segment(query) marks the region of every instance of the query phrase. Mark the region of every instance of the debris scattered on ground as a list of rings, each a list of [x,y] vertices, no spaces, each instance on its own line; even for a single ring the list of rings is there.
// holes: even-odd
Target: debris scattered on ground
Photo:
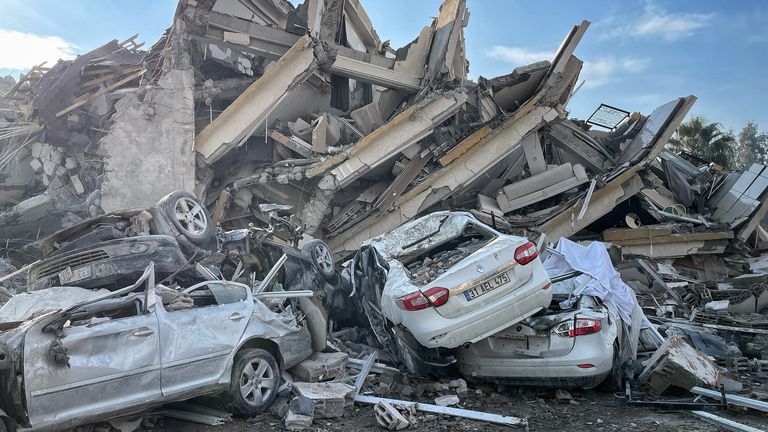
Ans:
[[[30,407],[25,394],[50,395],[51,387],[33,388],[35,374],[21,373],[18,333],[37,331],[23,352],[35,364],[53,363],[89,383],[98,378],[78,341],[91,327],[116,328],[123,318],[141,320],[160,307],[172,317],[242,301],[231,285],[251,292],[248,314],[226,310],[226,323],[269,322],[264,338],[207,370],[226,371],[216,383],[226,383],[237,364],[243,368],[238,390],[263,412],[277,398],[280,423],[292,431],[349,415],[353,404],[370,405],[369,419],[390,430],[412,429],[446,415],[493,425],[528,426],[528,418],[487,412],[485,401],[501,404],[512,399],[498,387],[547,389],[552,404],[537,396],[526,402],[545,416],[592,403],[575,392],[603,386],[623,394],[629,407],[676,406],[724,427],[736,427],[729,419],[701,411],[738,407],[764,412],[768,388],[768,167],[758,163],[737,171],[665,147],[697,97],[675,97],[646,114],[601,104],[587,120],[570,117],[567,105],[578,89],[583,61],[575,55],[590,22],[573,25],[556,54],[496,77],[469,79],[464,30],[471,22],[466,0],[444,0],[435,16],[410,43],[397,49],[381,39],[358,0],[309,0],[295,6],[284,0],[180,0],[170,28],[147,48],[136,36],[107,43],[76,58],[33,67],[18,79],[0,77],[0,239],[5,244],[0,271],[0,373],[13,397],[0,396],[0,413],[27,427],[54,422],[55,408]],[[166,347],[184,354],[191,344],[162,342],[139,370],[157,373],[142,380],[159,384],[154,394],[188,396],[165,378]],[[155,407],[154,415],[212,424],[228,420],[227,413],[198,403]],[[167,321],[177,334],[245,331],[201,319]],[[56,403],[101,402],[116,399],[114,385]],[[142,292],[114,293],[132,285],[151,266],[153,279]],[[46,385],[64,389],[71,379],[57,368]],[[133,336],[154,342],[168,335],[140,327]],[[100,413],[87,412],[66,424],[102,420]],[[613,421],[602,415],[582,424],[603,427]],[[722,401],[674,400],[680,394]],[[21,392],[12,372],[30,380]],[[57,324],[31,325],[58,314]],[[626,427],[655,428],[639,419]],[[273,342],[289,335],[293,338],[270,351]],[[140,410],[124,401],[118,411]],[[236,360],[252,355],[251,367]],[[198,373],[186,372],[182,385]]]
[[[292,431],[300,431],[309,429],[311,427],[314,417],[315,404],[313,400],[307,397],[300,395],[292,399],[289,404],[287,413],[285,417],[285,429]]]
[[[456,405],[460,403],[460,400],[458,396],[454,395],[445,395],[439,397],[435,399],[435,404],[439,406],[443,406],[443,407]]]

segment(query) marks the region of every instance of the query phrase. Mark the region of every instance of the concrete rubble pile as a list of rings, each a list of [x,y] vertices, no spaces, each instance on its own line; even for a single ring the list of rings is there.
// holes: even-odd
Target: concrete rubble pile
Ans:
[[[330,318],[329,338],[284,378],[277,409],[288,430],[306,430],[315,419],[338,418],[354,403],[372,405],[378,424],[393,431],[413,426],[417,412],[456,416],[505,425],[526,426],[526,419],[460,409],[474,377],[457,359],[463,375],[436,381],[418,375],[386,343],[391,336],[377,327],[376,301],[340,313],[333,294],[366,299],[354,284],[345,292],[340,263],[355,256],[347,273],[355,277],[357,258],[380,264],[366,242],[440,210],[459,213],[500,233],[523,237],[525,252],[534,258],[558,253],[556,244],[597,242],[639,311],[623,324],[632,349],[621,349],[620,364],[610,371],[631,404],[651,394],[655,403],[673,387],[712,398],[708,391],[736,393],[768,400],[768,254],[768,232],[761,223],[768,213],[768,167],[758,164],[737,172],[664,148],[696,100],[695,96],[678,97],[644,115],[602,103],[586,121],[570,117],[566,106],[577,91],[583,62],[574,53],[591,23],[584,21],[571,28],[553,58],[517,67],[503,76],[470,80],[464,35],[470,16],[465,0],[446,0],[410,44],[396,49],[380,38],[359,0],[307,0],[295,6],[286,0],[180,0],[170,29],[147,51],[135,36],[121,42],[113,41],[71,60],[34,67],[18,81],[0,77],[0,239],[7,245],[0,264],[0,306],[28,286],[25,266],[63,246],[57,240],[94,228],[121,211],[125,231],[113,239],[161,234],[179,238],[177,230],[159,233],[148,229],[154,213],[124,210],[144,207],[177,190],[195,194],[212,219],[209,245],[177,245],[183,269],[157,267],[164,280],[218,276],[254,286],[274,275],[266,253],[259,278],[243,269],[252,263],[236,255],[268,221],[264,204],[302,227],[291,231],[291,244],[322,238],[333,253],[329,273],[317,276],[305,297],[320,297]],[[477,234],[402,271],[417,286],[427,285],[488,242]],[[518,334],[508,328],[470,341],[492,347],[497,339],[525,341],[540,335],[548,304],[516,320]],[[456,364],[453,353],[432,346],[433,363]],[[87,219],[107,214],[103,222],[80,225],[63,236],[41,240]],[[639,332],[646,317],[658,343],[648,343]],[[555,311],[566,310],[564,298],[549,296]],[[565,335],[579,335],[575,316]],[[74,269],[65,266],[45,276],[51,278]],[[595,296],[593,310],[612,302]]]

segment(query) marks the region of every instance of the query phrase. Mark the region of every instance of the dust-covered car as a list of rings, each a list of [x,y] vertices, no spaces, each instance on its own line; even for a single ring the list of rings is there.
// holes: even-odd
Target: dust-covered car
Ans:
[[[637,351],[656,351],[662,339],[645,319],[630,289],[622,282],[613,268],[604,247],[598,243],[585,247],[561,238],[559,245],[560,251],[552,251],[544,264],[551,276],[552,302],[546,310],[475,343],[466,345],[456,351],[459,370],[467,380],[501,382],[519,385],[548,386],[562,388],[576,387],[593,388],[610,378],[609,384],[615,389],[622,388],[623,370],[628,361],[635,358]]]
[[[177,191],[162,198],[157,204],[145,209],[124,210],[92,218],[60,231],[41,241],[42,259],[32,265],[28,272],[29,291],[64,285],[74,285],[85,288],[118,288],[130,283],[140,275],[149,262],[154,262],[158,279],[169,278],[185,283],[194,283],[201,277],[195,266],[200,263],[229,279],[239,267],[244,283],[262,279],[283,254],[288,255],[282,280],[288,286],[315,287],[336,279],[333,257],[327,245],[320,239],[307,241],[299,249],[298,244],[304,229],[298,222],[280,214],[291,207],[262,203],[258,209],[267,226],[262,227],[251,224],[248,228],[224,230],[215,225],[207,208],[189,192]]]
[[[309,324],[301,317],[310,313],[293,304],[292,293],[281,293],[281,300],[269,307],[258,298],[260,293],[241,283],[218,280],[205,281],[179,290],[155,283],[151,264],[134,284],[117,290],[56,287],[14,296],[0,311],[0,421],[0,429],[58,430],[135,414],[166,403],[204,395],[220,395],[224,405],[234,413],[252,417],[266,410],[276,397],[283,370],[291,367],[308,357],[313,352]]]
[[[193,195],[180,190],[165,196],[157,204],[145,209],[126,210],[107,214],[86,220],[56,233],[40,242],[43,258],[30,267],[28,277],[30,291],[47,288],[52,286],[75,285],[83,287],[109,287],[118,288],[129,283],[141,274],[150,261],[154,262],[156,275],[161,278],[177,273],[190,261],[200,260],[217,249],[217,231],[207,210]]]
[[[436,212],[407,223],[388,233],[366,242],[345,271],[353,290],[366,298],[361,303],[380,342],[385,346],[393,344],[397,347],[397,357],[413,372],[427,372],[433,366],[442,366],[452,361],[450,350],[467,343],[476,342],[532,315],[549,305],[551,297],[549,278],[541,263],[536,246],[525,238],[502,234],[465,212]]]

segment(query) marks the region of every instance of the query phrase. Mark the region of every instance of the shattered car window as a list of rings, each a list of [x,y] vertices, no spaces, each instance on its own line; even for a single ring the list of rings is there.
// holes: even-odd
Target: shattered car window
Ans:
[[[139,293],[133,293],[123,297],[108,299],[92,304],[83,307],[72,312],[69,319],[72,327],[98,324],[102,322],[124,318],[139,316],[145,313],[142,299],[143,295]]]
[[[233,284],[221,283],[211,283],[208,287],[219,305],[235,303],[247,300],[247,294],[246,289],[242,286]]]

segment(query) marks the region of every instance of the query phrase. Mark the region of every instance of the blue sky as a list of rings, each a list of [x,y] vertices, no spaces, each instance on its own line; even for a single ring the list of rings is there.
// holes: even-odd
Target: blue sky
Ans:
[[[621,2],[556,0],[538,1],[467,0],[471,13],[466,35],[471,78],[504,74],[519,65],[549,58],[572,26],[585,18],[593,23],[575,54],[586,63],[581,77],[586,82],[568,106],[572,115],[584,118],[601,102],[634,111],[649,112],[653,107],[678,96],[693,94],[699,97],[692,113],[737,130],[750,120],[758,122],[764,131],[768,128],[768,1],[744,0],[727,2],[706,0],[650,1],[642,0]],[[150,46],[170,24],[176,4],[176,0],[67,0],[0,0],[0,74],[15,73],[43,60],[71,56],[94,48],[112,39],[124,39],[136,33]],[[440,0],[361,0],[380,37],[396,48],[410,42],[438,11]]]

